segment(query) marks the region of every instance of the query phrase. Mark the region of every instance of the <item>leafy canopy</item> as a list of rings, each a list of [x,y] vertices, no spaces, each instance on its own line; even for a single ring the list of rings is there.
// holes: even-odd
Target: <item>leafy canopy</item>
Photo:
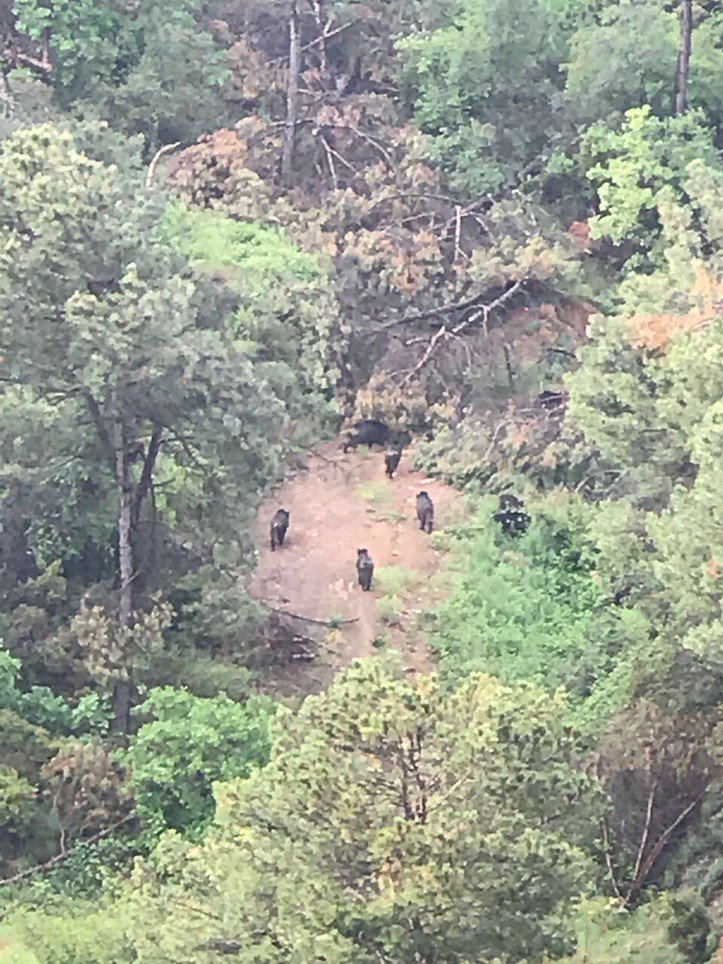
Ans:
[[[218,789],[218,815],[202,846],[191,850],[170,838],[136,877],[134,943],[141,956],[151,950],[182,958],[194,949],[200,961],[212,960],[217,940],[235,948],[242,961],[327,958],[332,960],[423,959],[488,956],[537,957],[544,948],[562,950],[567,946],[566,910],[592,877],[585,846],[595,805],[589,779],[573,765],[577,741],[564,722],[563,702],[530,686],[506,687],[487,675],[471,675],[454,694],[443,693],[435,676],[423,677],[415,688],[377,659],[357,663],[320,696],[308,697],[297,714],[284,713],[274,722],[271,758],[266,767]],[[515,903],[503,897],[515,892]]]
[[[596,188],[600,212],[589,221],[594,237],[606,237],[617,244],[627,240],[648,252],[655,252],[657,236],[661,228],[658,210],[662,198],[684,200],[683,184],[686,178],[688,165],[695,160],[713,164],[718,156],[714,143],[713,132],[707,127],[703,113],[692,111],[678,117],[661,119],[653,114],[649,105],[626,111],[622,129],[611,129],[605,122],[598,122],[589,129],[582,140],[581,153],[583,158],[591,158],[586,175]]]
[[[49,78],[63,107],[79,103],[84,112],[109,119],[118,130],[143,135],[147,146],[155,148],[160,143],[195,137],[224,115],[221,88],[228,75],[211,34],[197,23],[197,5],[190,0],[177,0],[170,6],[156,0],[143,0],[136,4],[123,4],[105,0],[16,0],[17,29],[37,43],[48,41],[54,63]]]
[[[433,137],[433,152],[448,171],[453,184],[472,195],[493,192],[513,181],[518,171],[546,146],[562,82],[560,67],[565,47],[564,19],[559,16],[561,5],[553,0],[522,0],[513,4],[500,0],[457,0],[443,24],[410,35],[398,44],[402,57],[402,75],[418,126]]]

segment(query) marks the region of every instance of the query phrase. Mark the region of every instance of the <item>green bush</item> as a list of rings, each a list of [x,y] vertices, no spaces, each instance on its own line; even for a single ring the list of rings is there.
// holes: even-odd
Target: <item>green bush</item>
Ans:
[[[463,569],[448,599],[437,609],[430,640],[441,657],[441,671],[448,681],[456,684],[474,671],[490,672],[505,682],[533,680],[552,690],[562,686],[569,691],[573,705],[590,697],[615,669],[637,624],[628,625],[605,605],[605,597],[593,578],[594,557],[585,539],[585,517],[574,505],[532,510],[532,521],[526,534],[518,539],[503,536],[492,518],[495,505],[485,499],[468,526],[457,534],[457,556],[465,561]],[[606,705],[616,701],[616,689],[601,701]]]
[[[374,574],[375,586],[379,591],[385,594],[398,595],[406,590],[417,579],[418,574],[408,570],[400,566],[389,566],[385,567],[377,567]]]
[[[213,815],[212,785],[215,781],[248,775],[253,769],[264,764],[268,756],[268,724],[275,711],[275,703],[264,697],[250,697],[244,704],[236,703],[224,694],[211,698],[196,697],[187,691],[165,687],[153,690],[139,711],[152,717],[136,734],[128,751],[120,753],[124,765],[130,765],[138,814],[158,830],[170,828],[198,833]]]

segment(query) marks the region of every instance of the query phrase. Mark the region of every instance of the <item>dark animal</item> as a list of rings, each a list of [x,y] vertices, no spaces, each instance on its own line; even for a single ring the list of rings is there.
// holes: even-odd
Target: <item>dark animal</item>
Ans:
[[[402,452],[401,444],[396,446],[391,444],[388,448],[385,454],[385,471],[388,478],[392,479],[399,464]]]
[[[537,398],[537,402],[545,411],[552,412],[562,409],[566,405],[567,399],[567,392],[563,390],[555,391],[546,390],[538,394]]]
[[[613,597],[613,605],[619,605],[629,596],[632,591],[632,587],[628,585],[622,588],[615,593]]]
[[[416,510],[421,530],[431,534],[433,528],[434,514],[434,506],[432,500],[424,490],[416,496]]]
[[[370,591],[374,567],[373,561],[367,549],[357,549],[357,561],[356,566],[358,574],[358,581],[363,591]]]
[[[270,529],[270,537],[271,551],[275,551],[276,546],[283,546],[284,541],[290,518],[290,512],[283,509],[278,509],[272,519]]]
[[[499,523],[505,535],[518,536],[524,534],[529,525],[530,517],[524,510],[524,502],[513,495],[509,494],[502,494],[499,498],[499,508],[492,518]]]
[[[355,448],[360,445],[366,445],[371,449],[372,445],[376,444],[385,445],[389,439],[390,429],[386,424],[380,421],[372,419],[368,419],[355,423],[354,428],[355,432],[351,433],[343,444],[343,450],[346,454],[349,448]]]

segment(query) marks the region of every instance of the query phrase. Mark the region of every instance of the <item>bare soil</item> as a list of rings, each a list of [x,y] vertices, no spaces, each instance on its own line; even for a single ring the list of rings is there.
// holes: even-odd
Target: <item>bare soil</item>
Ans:
[[[426,490],[435,504],[435,531],[459,517],[463,497],[450,487],[411,469],[411,449],[405,451],[393,481],[385,477],[383,451],[362,449],[343,454],[337,441],[323,445],[306,455],[305,467],[268,494],[259,511],[257,523],[258,566],[247,587],[252,597],[278,611],[288,629],[314,640],[315,660],[276,663],[267,675],[265,688],[280,695],[318,691],[353,660],[392,647],[399,650],[409,673],[428,672],[434,664],[419,625],[419,611],[430,609],[439,590],[430,586],[430,580],[440,569],[443,554],[435,547],[436,539],[419,530],[414,499],[419,491]],[[272,553],[269,543],[269,523],[278,507],[290,511],[290,523],[284,546]],[[358,548],[368,548],[376,567],[371,592],[363,592],[357,583],[356,558]]]

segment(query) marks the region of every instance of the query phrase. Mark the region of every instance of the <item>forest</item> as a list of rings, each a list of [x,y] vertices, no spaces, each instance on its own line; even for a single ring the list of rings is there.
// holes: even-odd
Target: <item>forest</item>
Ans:
[[[723,4],[710,0],[0,0],[0,961],[10,964],[181,964],[187,962],[694,964],[723,961],[723,398]],[[384,448],[342,447],[351,427],[382,423],[401,438],[399,467],[385,478]],[[291,509],[287,540],[268,539],[273,514]],[[370,550],[375,570],[354,570],[361,545]],[[421,490],[434,502],[434,518],[413,508]]]

